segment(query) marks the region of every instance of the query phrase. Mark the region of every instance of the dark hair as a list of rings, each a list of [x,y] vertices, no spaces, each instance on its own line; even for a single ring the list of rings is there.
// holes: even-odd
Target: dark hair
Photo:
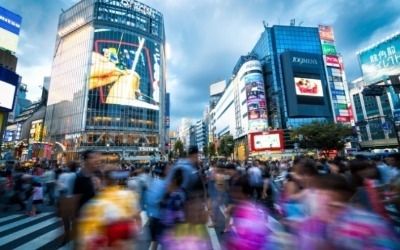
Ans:
[[[395,161],[399,163],[400,163],[400,153],[392,153],[388,155],[388,158],[394,158]]]
[[[338,166],[339,172],[339,173],[343,173],[342,174],[346,172],[346,169],[344,165],[341,161],[335,160],[330,160],[329,159],[328,164],[332,164]]]
[[[195,145],[191,145],[190,147],[189,145],[188,151],[188,155],[190,155],[194,154],[199,153],[198,147]]]
[[[88,149],[90,150],[85,150],[82,154],[82,156],[83,160],[87,160],[90,156],[92,154],[96,153],[95,151]]]
[[[71,172],[75,172],[80,168],[80,164],[77,162],[70,162],[68,166],[68,167],[70,171]]]
[[[301,159],[294,164],[294,170],[300,174],[301,175],[315,176],[319,175],[319,173],[316,167],[315,161],[311,159],[310,159],[305,158]]]
[[[349,168],[351,173],[351,177],[353,188],[359,187],[364,185],[364,178],[360,173],[360,172],[369,168],[374,168],[375,166],[374,164],[367,160],[363,159],[353,159],[355,160],[351,160],[348,165]]]
[[[353,194],[353,190],[348,182],[345,177],[344,177],[340,175],[330,174],[325,174],[327,175],[322,175],[318,178],[316,179],[315,184],[315,188],[323,190],[325,190],[337,192],[341,194],[341,199],[343,202],[347,202],[351,198]]]
[[[244,192],[242,193],[249,196],[253,193],[250,191],[252,191],[247,177],[246,179],[246,176],[242,176],[235,182],[234,183],[233,188],[238,191]]]

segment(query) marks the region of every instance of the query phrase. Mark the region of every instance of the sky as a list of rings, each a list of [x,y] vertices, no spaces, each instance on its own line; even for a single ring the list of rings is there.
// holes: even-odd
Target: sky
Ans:
[[[356,1],[340,0],[310,0],[304,1],[291,0],[141,0],[146,4],[163,13],[167,40],[169,51],[167,61],[167,91],[171,93],[171,129],[176,130],[182,117],[191,118],[194,122],[202,117],[205,106],[209,101],[209,84],[230,78],[233,68],[241,55],[245,55],[251,51],[263,31],[263,21],[269,25],[289,25],[291,19],[295,19],[298,26],[315,27],[321,24],[333,26],[337,51],[343,56],[347,79],[351,81],[361,76],[356,53],[360,50],[373,44],[400,30],[400,6],[397,0],[360,0]],[[73,5],[78,0],[0,0],[0,6],[23,16],[17,54],[18,60],[17,73],[22,76],[22,82],[28,84],[28,98],[36,101],[39,97],[44,76],[50,76],[59,14]]]

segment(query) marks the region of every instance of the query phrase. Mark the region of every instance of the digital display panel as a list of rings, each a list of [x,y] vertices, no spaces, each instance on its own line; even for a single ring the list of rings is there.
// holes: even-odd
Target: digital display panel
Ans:
[[[251,150],[253,151],[268,150],[280,150],[284,149],[283,132],[282,130],[270,130],[272,131],[264,132],[259,132],[251,133],[250,136]]]
[[[14,109],[13,108],[14,99],[16,91],[16,86],[0,80],[0,109],[10,110]]]
[[[359,53],[359,59],[361,66],[364,81],[367,85],[376,83],[383,80],[391,75],[400,75],[400,32],[390,38],[370,48]]]
[[[160,96],[160,79],[162,79],[162,64],[160,52],[161,44],[137,35],[127,34],[123,32],[101,29],[94,32],[94,50],[92,56],[90,81],[89,82],[89,99],[88,108],[97,109],[105,108],[110,105],[120,105],[136,107],[155,110],[159,110]]]
[[[20,26],[21,25],[22,17],[1,7],[0,8],[0,48],[2,48],[10,51],[15,53],[17,49],[17,46],[19,38]]]
[[[304,78],[295,77],[294,79],[295,85],[296,95],[305,96],[319,97],[323,97],[323,93],[322,84],[320,79],[316,79]]]

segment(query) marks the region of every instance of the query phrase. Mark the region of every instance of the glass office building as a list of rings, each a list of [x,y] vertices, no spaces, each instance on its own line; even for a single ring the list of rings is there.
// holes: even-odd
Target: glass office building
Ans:
[[[253,49],[251,54],[255,55],[262,64],[264,75],[264,81],[266,89],[266,100],[268,112],[268,123],[271,128],[282,129],[287,129],[294,128],[314,120],[332,121],[333,119],[325,70],[318,27],[283,26],[279,25],[271,27],[265,27],[265,30]]]
[[[137,1],[87,0],[83,0],[60,15],[53,62],[45,126],[46,139],[59,145],[66,156],[72,158],[77,157],[78,153],[86,149],[93,149],[104,153],[109,161],[120,160],[147,160],[150,155],[154,156],[164,151],[165,143],[165,101],[165,54],[164,47],[165,39],[163,17],[161,13]]]

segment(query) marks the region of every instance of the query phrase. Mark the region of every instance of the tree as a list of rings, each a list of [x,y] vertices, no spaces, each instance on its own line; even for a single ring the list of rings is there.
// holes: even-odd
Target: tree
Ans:
[[[339,124],[324,122],[314,121],[310,123],[303,125],[300,127],[295,129],[292,134],[292,138],[299,143],[299,148],[310,149],[317,149],[321,151],[323,155],[327,158],[330,150],[334,150],[341,151],[345,146],[346,137],[351,136],[353,132],[352,133],[352,129],[347,126]]]
[[[179,157],[183,156],[185,155],[184,146],[181,140],[179,139],[175,142],[174,147],[174,151],[178,156]]]
[[[207,145],[204,145],[203,148],[203,153],[205,158],[208,158],[209,154],[209,149]]]
[[[219,140],[218,151],[219,155],[222,155],[226,157],[231,156],[234,150],[234,140],[232,135],[225,135]]]
[[[210,142],[208,146],[208,152],[210,157],[212,157],[216,155],[216,151],[215,144],[212,142]]]

